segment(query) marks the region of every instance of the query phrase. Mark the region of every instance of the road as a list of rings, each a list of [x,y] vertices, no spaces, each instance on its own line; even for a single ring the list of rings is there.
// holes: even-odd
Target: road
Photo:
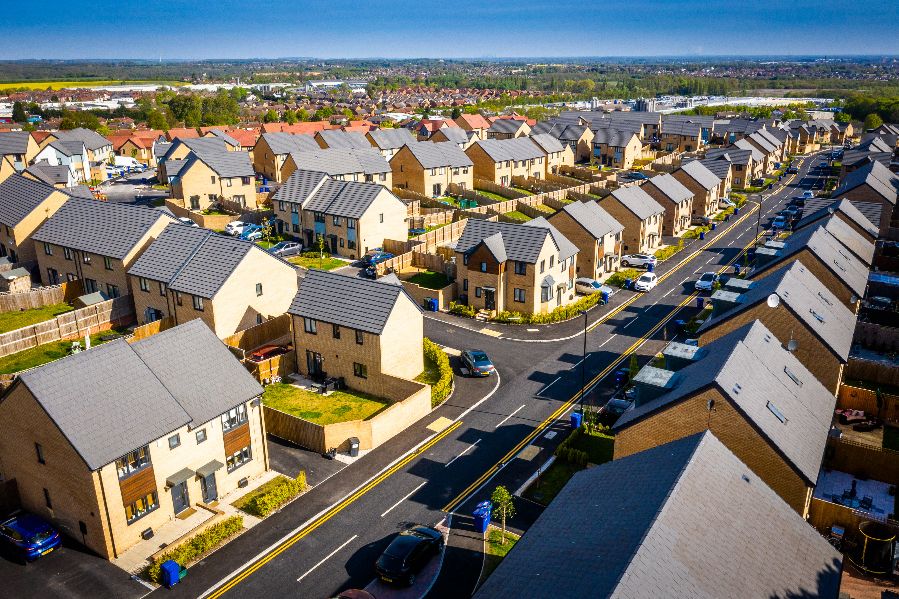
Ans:
[[[582,335],[555,342],[534,343],[487,335],[440,320],[427,319],[425,334],[448,348],[480,347],[494,359],[499,376],[476,380],[457,377],[457,388],[451,400],[382,448],[376,450],[195,567],[173,595],[211,597],[229,596],[252,597],[277,596],[329,597],[341,589],[366,586],[374,577],[373,563],[393,535],[409,523],[437,524],[451,511],[467,515],[474,503],[488,497],[492,486],[501,482],[514,491],[531,475],[563,437],[564,421],[581,389]],[[636,353],[643,361],[657,352],[674,336],[672,321],[695,307],[694,280],[705,270],[727,271],[756,236],[756,207],[748,204],[709,241],[695,243],[672,260],[659,266],[660,283],[650,294],[621,291],[615,297],[617,307],[592,320],[587,339],[588,354],[584,366],[591,403],[608,396],[610,390],[604,378]],[[786,185],[765,198],[761,207],[763,226],[800,187],[809,189],[816,181],[807,171],[818,161],[812,157],[804,159],[798,175],[785,180]],[[465,596],[473,588],[455,588],[455,596]],[[426,427],[441,418],[446,428]],[[432,596],[445,596],[438,587]]]

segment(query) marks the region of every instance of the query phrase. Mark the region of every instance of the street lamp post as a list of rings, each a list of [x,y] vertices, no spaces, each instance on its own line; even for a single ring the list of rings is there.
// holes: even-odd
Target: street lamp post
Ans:
[[[587,328],[588,316],[587,311],[580,311],[584,318],[583,345],[581,368],[581,389],[579,401],[580,405],[580,411],[582,418],[583,423],[584,407],[584,400],[586,381],[586,364],[587,342]]]

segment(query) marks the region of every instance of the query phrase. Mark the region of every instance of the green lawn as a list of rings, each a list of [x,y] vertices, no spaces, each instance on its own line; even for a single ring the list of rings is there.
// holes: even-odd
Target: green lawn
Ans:
[[[491,528],[488,532],[486,547],[485,561],[482,573],[482,580],[485,580],[497,568],[499,564],[508,553],[515,545],[520,538],[519,536],[507,530],[504,535],[501,528]],[[503,544],[503,536],[505,536],[505,543]]]
[[[532,195],[535,193],[533,192],[523,188],[517,187],[509,187],[512,189],[521,193],[523,193],[528,195]]]
[[[450,196],[444,196],[442,197],[434,198],[438,201],[459,208],[459,202],[457,198]]]
[[[49,343],[0,358],[0,374],[11,374],[35,367],[66,357],[69,353],[73,340]],[[104,343],[100,337],[122,333],[119,331],[111,330],[100,333],[91,336],[91,347]],[[83,337],[80,342],[83,344]]]
[[[386,408],[388,404],[379,398],[356,391],[335,391],[326,396],[283,383],[276,383],[266,387],[263,396],[263,403],[273,408],[322,425],[355,420],[364,420],[370,418]]]
[[[611,460],[613,455],[614,443],[614,438],[608,435],[598,433],[594,434],[582,434],[572,446],[577,449],[588,452],[588,461],[593,464],[602,464]]]
[[[426,356],[424,358],[424,371],[413,380],[425,384],[434,385],[440,380],[440,373],[437,364],[432,360]]]
[[[53,319],[57,316],[74,310],[73,306],[63,303],[59,303],[38,308],[14,312],[8,312],[0,314],[0,334],[38,323]]]
[[[268,249],[280,242],[287,239],[282,235],[278,235],[274,234],[276,235],[272,235],[267,239],[260,240],[255,243],[259,246],[264,249]]]
[[[313,258],[305,256],[295,256],[288,258],[288,261],[296,265],[309,269],[313,268],[327,271],[349,265],[346,261],[334,258],[326,255],[322,260],[317,256]]]
[[[540,475],[538,479],[528,487],[524,494],[525,497],[543,505],[548,505],[556,496],[575,473],[582,469],[578,466],[560,459],[556,459],[550,467]]]
[[[549,214],[553,214],[557,211],[556,210],[544,204],[539,204],[535,206],[534,207],[534,208],[544,213]]]
[[[522,223],[527,222],[532,219],[528,216],[521,212],[516,210],[508,212],[504,215],[515,220]]]
[[[210,215],[221,216],[230,215],[227,213],[219,210],[213,209],[206,209],[200,212],[204,215]]]
[[[418,273],[409,279],[409,282],[413,283],[421,287],[429,289],[437,290],[441,289],[447,285],[449,281],[445,274],[432,271],[426,270]]]
[[[507,201],[509,198],[504,197],[498,194],[485,190],[479,189],[474,190],[479,194],[486,197],[500,202]]]

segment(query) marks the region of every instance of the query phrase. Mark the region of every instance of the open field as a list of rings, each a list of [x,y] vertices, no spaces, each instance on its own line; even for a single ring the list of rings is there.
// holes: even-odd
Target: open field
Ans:
[[[95,87],[134,84],[154,84],[172,86],[185,85],[184,83],[173,81],[132,81],[110,80],[75,80],[71,81],[29,81],[7,82],[0,82],[0,90],[17,89],[46,90],[48,87],[53,90],[66,89],[86,88]]]

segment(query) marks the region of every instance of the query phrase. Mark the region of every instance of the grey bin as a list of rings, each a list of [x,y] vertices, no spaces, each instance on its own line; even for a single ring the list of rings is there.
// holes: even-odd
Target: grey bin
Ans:
[[[358,438],[354,437],[349,439],[349,453],[350,457],[358,457],[359,453],[360,442]]]

